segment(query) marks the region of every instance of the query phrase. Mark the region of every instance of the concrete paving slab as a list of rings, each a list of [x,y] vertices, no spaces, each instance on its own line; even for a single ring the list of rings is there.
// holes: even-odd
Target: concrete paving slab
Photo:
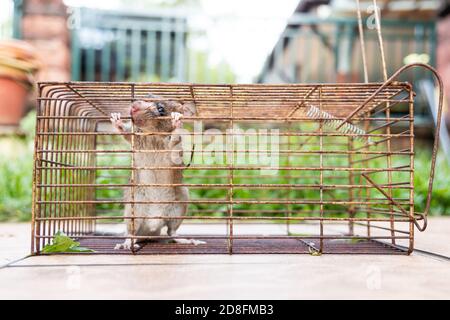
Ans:
[[[10,263],[14,261],[30,254],[31,231],[29,223],[0,223],[0,266]]]
[[[446,260],[416,253],[410,256],[362,255],[325,255],[321,256],[297,255],[160,255],[141,256],[121,255],[75,255],[35,256],[11,264],[7,267],[0,269],[0,299],[26,298],[33,299],[73,299],[78,298],[97,299],[101,298],[116,299],[305,299],[322,298],[337,299],[342,298],[399,299],[450,299],[450,262]],[[0,262],[5,263],[24,256],[29,253],[29,224],[0,224]],[[427,233],[417,234],[416,247],[444,254],[448,254],[450,244],[448,232],[450,225],[450,218],[432,218]],[[186,232],[195,232],[186,225]],[[280,230],[285,226],[277,225]]]
[[[94,256],[66,256],[32,257],[0,270],[0,282],[2,286],[0,298],[5,299],[21,298],[38,299],[71,298],[144,299],[309,299],[315,298],[344,299],[352,298],[395,299],[399,298],[416,299],[437,299],[450,298],[450,266],[448,262],[432,259],[418,255],[408,256],[344,256],[332,255],[316,257],[305,255],[232,255],[128,256]]]
[[[423,232],[415,231],[415,248],[422,250],[429,251],[449,257],[450,257],[450,217],[437,217],[429,219],[428,228]]]

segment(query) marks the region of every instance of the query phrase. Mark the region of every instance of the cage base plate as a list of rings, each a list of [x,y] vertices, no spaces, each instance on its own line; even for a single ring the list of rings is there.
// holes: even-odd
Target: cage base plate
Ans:
[[[300,240],[296,239],[233,239],[232,254],[314,254],[315,248],[319,248],[319,239],[304,239]],[[144,243],[141,248],[136,251],[135,254],[225,254],[229,254],[228,239],[203,239],[207,244],[196,245],[157,241]],[[382,254],[386,255],[399,254],[407,254],[405,250],[372,240],[367,240],[355,242],[342,239],[325,239],[323,245],[323,254]],[[123,239],[118,239],[84,238],[78,240],[81,246],[89,248],[100,254],[132,254],[131,250],[114,250],[115,245],[123,241]],[[203,240],[200,237],[195,239]]]

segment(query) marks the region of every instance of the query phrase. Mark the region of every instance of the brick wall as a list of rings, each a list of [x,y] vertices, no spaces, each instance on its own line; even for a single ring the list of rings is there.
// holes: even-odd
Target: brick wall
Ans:
[[[70,80],[70,34],[67,25],[67,12],[62,0],[24,0],[22,26],[22,38],[28,41],[38,49],[44,63],[44,67],[38,76],[38,80],[65,81]]]

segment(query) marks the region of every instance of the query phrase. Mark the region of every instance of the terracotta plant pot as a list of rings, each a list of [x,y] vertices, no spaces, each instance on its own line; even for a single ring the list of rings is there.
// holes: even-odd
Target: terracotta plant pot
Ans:
[[[33,87],[34,81],[34,76],[40,67],[40,62],[38,58],[36,49],[26,42],[18,40],[2,40],[0,43],[0,125],[18,125],[25,110],[27,99],[27,95]]]
[[[26,104],[28,91],[25,86],[21,84],[14,80],[4,77],[0,77],[0,125],[18,125],[24,113],[25,108]]]

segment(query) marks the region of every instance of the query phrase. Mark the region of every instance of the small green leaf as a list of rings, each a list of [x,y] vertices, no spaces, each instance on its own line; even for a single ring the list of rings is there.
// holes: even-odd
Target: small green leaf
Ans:
[[[59,231],[54,235],[53,243],[45,246],[42,251],[44,253],[53,253],[76,252],[95,252],[92,250],[87,248],[81,247],[79,242],[77,242],[66,235],[63,232]]]

